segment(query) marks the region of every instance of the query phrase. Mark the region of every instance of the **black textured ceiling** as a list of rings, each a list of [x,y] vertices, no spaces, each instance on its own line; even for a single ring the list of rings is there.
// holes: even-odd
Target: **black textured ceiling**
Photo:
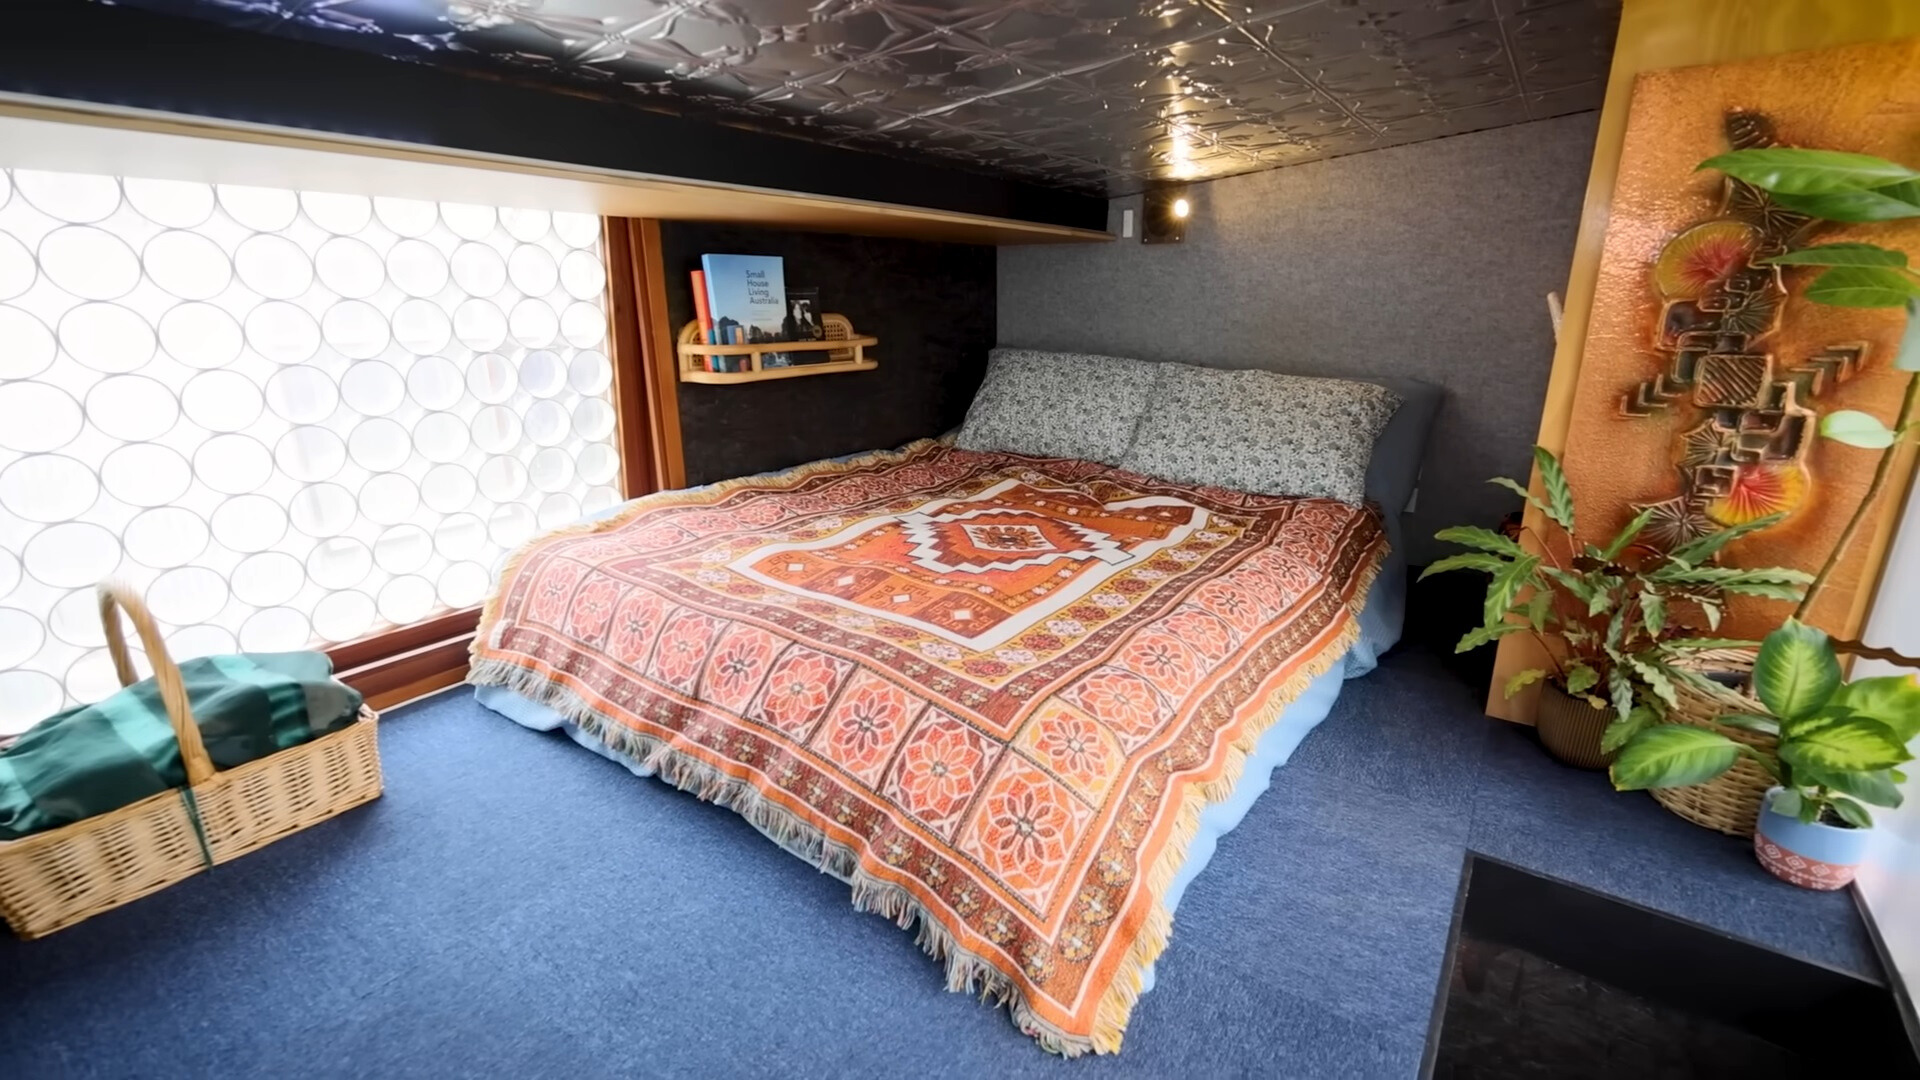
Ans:
[[[793,133],[832,144],[935,159],[1073,189],[1121,195],[1154,180],[1213,178],[1592,109],[1601,99],[1621,0],[851,0],[118,0],[123,4],[335,44]]]

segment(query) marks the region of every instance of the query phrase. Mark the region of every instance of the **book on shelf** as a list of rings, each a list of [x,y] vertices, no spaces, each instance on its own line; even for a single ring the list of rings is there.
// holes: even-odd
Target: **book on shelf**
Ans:
[[[720,344],[757,344],[782,340],[782,327],[786,314],[783,260],[776,256],[711,254],[701,256],[708,310]],[[711,357],[709,361],[726,363],[716,369],[736,372],[749,370],[750,358],[746,356]]]
[[[786,293],[787,312],[782,325],[782,338],[791,341],[820,341],[825,339],[824,328],[819,317],[819,289],[815,287],[789,288]],[[826,363],[832,354],[823,350],[807,350],[785,353],[787,366]]]

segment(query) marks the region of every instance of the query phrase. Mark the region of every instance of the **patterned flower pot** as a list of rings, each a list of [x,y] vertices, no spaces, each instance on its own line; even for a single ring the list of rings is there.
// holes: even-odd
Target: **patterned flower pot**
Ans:
[[[1543,687],[1536,719],[1536,730],[1541,742],[1552,756],[1566,764],[1585,769],[1605,769],[1616,755],[1603,752],[1601,748],[1602,735],[1612,715],[1609,710],[1595,707],[1583,698],[1572,697],[1549,682]]]
[[[1785,790],[1776,786],[1767,791],[1756,829],[1754,841],[1756,854],[1762,865],[1779,878],[1801,887],[1819,890],[1835,890],[1851,882],[1870,845],[1873,830],[1803,822],[1796,817],[1776,812],[1772,809],[1775,798]]]

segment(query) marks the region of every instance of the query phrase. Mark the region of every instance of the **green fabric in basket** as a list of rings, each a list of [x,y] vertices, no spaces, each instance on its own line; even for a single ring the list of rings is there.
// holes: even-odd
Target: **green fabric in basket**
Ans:
[[[146,679],[98,703],[69,710],[37,724],[0,755],[0,841],[15,839],[103,813],[187,783],[179,749],[154,680]],[[178,664],[196,722],[215,768],[227,769],[305,742],[353,722],[363,695],[332,679],[332,665],[326,654],[311,651],[214,656],[187,660]]]

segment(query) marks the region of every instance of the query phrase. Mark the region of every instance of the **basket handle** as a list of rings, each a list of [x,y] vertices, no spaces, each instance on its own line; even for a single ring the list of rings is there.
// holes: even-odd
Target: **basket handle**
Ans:
[[[110,655],[122,687],[129,687],[139,680],[131,662],[117,608],[124,610],[134,626],[146,651],[169,721],[177,739],[188,784],[198,785],[211,778],[215,770],[193,717],[179,668],[167,652],[164,642],[144,601],[127,586],[118,582],[103,582],[97,588],[99,608]]]

